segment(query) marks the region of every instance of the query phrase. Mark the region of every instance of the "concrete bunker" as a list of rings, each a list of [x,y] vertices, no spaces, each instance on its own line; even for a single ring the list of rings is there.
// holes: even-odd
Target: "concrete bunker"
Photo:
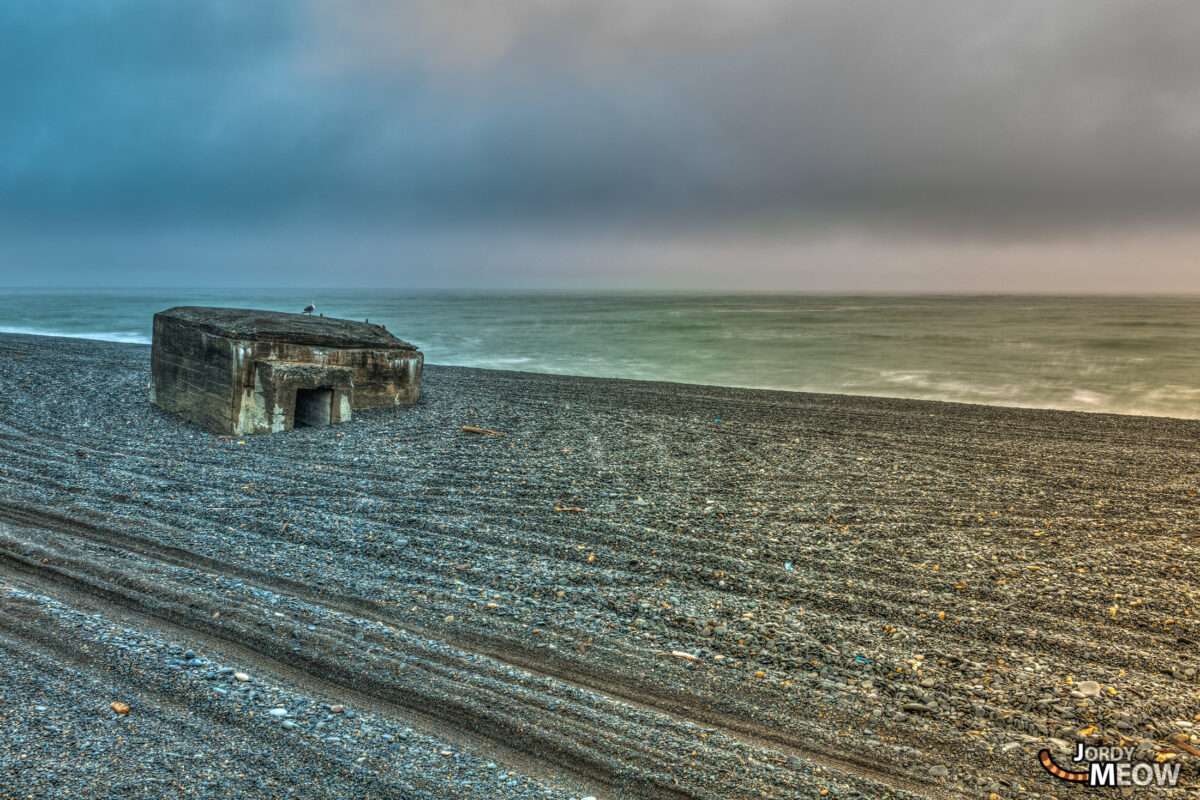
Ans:
[[[423,356],[414,346],[396,338],[380,326],[338,319],[246,309],[195,307],[176,307],[155,315],[151,364],[150,401],[210,430],[235,436],[280,431],[301,427],[321,427],[350,420],[354,408],[375,408],[415,403],[419,396]]]

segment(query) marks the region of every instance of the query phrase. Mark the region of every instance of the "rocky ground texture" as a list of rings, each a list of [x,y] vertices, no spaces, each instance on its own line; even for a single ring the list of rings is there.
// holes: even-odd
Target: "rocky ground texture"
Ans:
[[[0,340],[0,797],[327,797],[670,798],[1065,797],[1087,793],[1051,776],[1036,759],[1048,747],[1065,767],[1077,742],[1131,746],[1140,760],[1181,764],[1181,787],[1137,790],[1149,796],[1199,796],[1200,774],[1200,519],[1200,422],[547,376],[428,366],[419,405],[358,413],[347,425],[240,439],[207,434],[146,403],[148,347],[10,335]],[[463,425],[502,431],[503,435],[465,433]]]

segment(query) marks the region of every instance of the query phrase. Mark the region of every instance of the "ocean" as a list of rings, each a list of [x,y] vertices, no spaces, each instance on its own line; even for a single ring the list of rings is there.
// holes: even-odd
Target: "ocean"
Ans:
[[[422,349],[429,363],[541,372],[831,393],[843,393],[1102,412],[1200,418],[1200,297],[878,296],[663,294],[478,293],[387,290],[242,291],[238,290],[9,290],[0,297],[0,331],[149,343],[152,313],[176,305],[225,305],[296,311],[313,301],[326,316],[371,320]]]

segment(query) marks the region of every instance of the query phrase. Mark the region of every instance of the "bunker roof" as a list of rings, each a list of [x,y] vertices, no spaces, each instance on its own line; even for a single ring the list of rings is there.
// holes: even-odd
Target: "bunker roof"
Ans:
[[[155,315],[177,320],[210,334],[245,341],[268,341],[322,347],[409,349],[416,350],[415,346],[398,339],[378,325],[342,319],[263,310],[217,307],[179,306],[160,312]]]

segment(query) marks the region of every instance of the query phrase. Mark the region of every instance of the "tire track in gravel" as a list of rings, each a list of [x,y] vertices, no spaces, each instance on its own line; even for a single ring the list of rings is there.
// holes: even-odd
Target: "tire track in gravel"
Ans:
[[[837,751],[819,750],[806,741],[804,750],[789,750],[788,737],[781,738],[777,731],[756,726],[753,730],[746,730],[743,718],[723,716],[708,707],[697,712],[693,703],[681,708],[677,700],[655,696],[651,706],[646,705],[645,698],[651,695],[636,689],[625,682],[614,688],[611,681],[598,686],[595,673],[576,673],[560,661],[548,664],[541,658],[527,659],[528,647],[510,647],[510,640],[493,638],[460,639],[456,644],[461,647],[483,653],[511,664],[623,698],[632,705],[651,708],[683,718],[687,718],[729,731],[739,731],[744,741],[752,741],[803,757],[818,763],[825,763],[844,772],[854,772],[849,765],[837,761]],[[444,631],[432,633],[427,629],[388,619],[388,624],[409,629],[422,635],[447,638]],[[368,602],[346,597],[351,604],[362,603],[366,605],[354,605],[354,613],[377,616],[381,613]],[[333,606],[336,600],[322,593],[315,599],[320,603]],[[839,602],[830,609],[835,612],[843,610]],[[817,759],[814,754],[821,752],[826,754],[825,759]],[[895,778],[881,778],[886,782],[897,784]],[[1079,642],[1069,643],[1072,651],[1079,646]],[[262,573],[246,573],[261,577]]]
[[[654,759],[651,752],[644,752],[640,755],[646,760],[637,763],[648,765],[644,767],[646,771],[653,775],[669,775],[673,768],[670,764],[670,762],[666,762],[657,766],[657,773],[655,770],[656,768],[649,766]],[[566,736],[566,741],[574,743],[591,741],[594,745],[597,741],[592,732],[588,731],[577,731]],[[135,587],[140,584],[144,585],[147,579],[136,576],[130,576],[122,586],[129,585]],[[723,766],[715,763],[713,765],[714,771],[710,774],[714,775],[721,774],[728,771],[730,765],[727,764]],[[921,792],[925,796],[930,796],[939,797],[945,793],[936,791],[931,794],[926,791]],[[129,605],[127,600],[119,606],[109,606],[119,613],[122,607]],[[660,716],[664,713],[659,709],[647,709],[653,710],[655,716]],[[684,792],[673,794],[669,796],[692,796]],[[701,796],[709,797],[713,795],[709,792],[702,792]],[[773,749],[779,749],[765,743],[763,746]],[[913,791],[918,791],[917,784],[913,783]],[[741,792],[734,795],[717,795],[720,796],[741,796]],[[888,783],[897,784],[898,780],[889,780]],[[462,664],[457,665],[460,672],[462,671]],[[812,776],[814,780],[819,780],[819,776]],[[899,785],[903,785],[905,781],[899,781]],[[611,714],[620,714],[616,711],[612,711]],[[707,777],[701,786],[708,782]],[[243,604],[239,604],[237,608],[242,608]],[[628,756],[625,760],[627,762],[631,760]],[[636,741],[632,743],[637,746],[639,745]],[[625,718],[629,715],[619,715]],[[661,793],[661,787],[658,787],[660,795]],[[347,694],[344,690],[340,694]],[[840,770],[839,771],[845,772],[848,770]],[[740,759],[736,755],[733,757]],[[659,796],[653,794],[649,796]],[[218,646],[221,642],[217,641]],[[28,562],[29,558],[24,560]],[[370,703],[364,703],[366,706]],[[424,657],[424,652],[421,657]],[[221,641],[227,641],[226,639]]]
[[[53,620],[40,619],[36,622],[20,619],[13,613],[0,614],[0,652],[7,651],[8,658],[29,660],[31,655],[42,664],[66,665],[83,673],[95,672],[97,661],[93,656],[81,656],[76,641],[66,641],[58,635]],[[195,722],[197,708],[179,703],[178,697],[146,681],[130,683],[126,676],[115,676],[105,671],[106,684],[123,697],[147,696],[191,735],[213,747],[212,742],[246,733],[229,715],[215,712],[210,708],[200,709],[205,725]],[[378,790],[378,779],[358,780],[354,773],[344,770],[344,764],[315,748],[306,748],[302,755],[305,761],[319,765],[320,770],[339,774],[339,780],[357,783],[357,789],[365,794]],[[278,759],[296,755],[288,752],[290,743],[260,739],[255,743]],[[340,789],[327,790],[319,785],[305,785],[306,797],[342,800],[344,796]],[[412,797],[406,792],[399,797]]]
[[[682,693],[666,697],[653,684],[618,682],[609,674],[543,658],[507,638],[476,635],[448,637],[441,631],[434,631],[382,614],[377,606],[357,597],[312,591],[307,585],[218,560],[183,548],[46,512],[34,511],[0,502],[0,519],[14,525],[68,532],[107,547],[131,551],[144,557],[178,567],[236,577],[262,589],[378,622],[419,637],[442,640],[451,646],[495,660],[499,663],[619,700],[625,704],[717,730],[738,741],[793,756],[828,769],[931,797],[946,797],[944,788],[903,777],[901,768],[884,765],[814,741],[802,740],[788,733],[694,702]],[[0,562],[12,556],[0,552]]]
[[[536,778],[591,787],[601,787],[606,795],[628,794],[647,800],[694,800],[705,796],[663,785],[651,775],[637,775],[632,769],[618,770],[593,755],[584,743],[599,744],[602,735],[584,731],[551,731],[494,713],[482,714],[469,707],[470,702],[454,703],[457,698],[407,695],[400,687],[384,685],[329,661],[282,655],[275,644],[241,630],[236,642],[216,624],[206,623],[202,614],[151,608],[140,602],[136,591],[79,574],[67,568],[43,564],[0,549],[0,574],[59,599],[103,610],[114,617],[143,626],[231,657],[235,661],[253,665],[252,670],[274,676],[318,695],[343,698],[385,714],[415,721],[417,725],[438,735],[482,750]],[[632,760],[644,754],[635,742],[626,758]],[[603,738],[611,745],[611,735]]]
[[[908,574],[902,572],[891,576],[891,591],[886,591],[876,585],[870,593],[884,605],[897,604],[891,615],[894,619],[919,606],[911,605],[906,608],[900,601],[906,589],[919,583]],[[823,586],[816,582],[810,582],[810,588],[801,595],[806,600],[821,605],[834,596],[828,589],[840,582],[836,577],[841,566],[841,560],[835,558],[826,563],[810,562],[809,567],[828,567],[823,571],[829,576],[826,580],[827,586]],[[1061,621],[1064,609],[1055,609],[1043,612],[1026,609],[1022,612],[1026,617],[1035,618],[1049,629]],[[734,567],[743,566],[748,560],[738,560],[724,554],[711,554],[708,559],[716,566],[732,571]],[[755,564],[759,575],[783,574],[774,564]],[[700,537],[694,537],[674,535],[667,538],[681,539],[685,544],[705,541]],[[1137,634],[1147,637],[1165,642],[1166,637],[1136,629]],[[125,473],[146,478],[153,477],[152,473],[121,470]],[[538,553],[555,558],[555,553],[543,547]],[[835,604],[839,611],[852,604],[848,598],[847,603]],[[989,603],[989,598],[976,596],[976,602]],[[1135,633],[1135,627],[1131,623],[1129,633]],[[32,473],[30,478],[36,478],[38,473]],[[1139,646],[1145,646],[1147,642],[1138,642]],[[1004,609],[994,609],[1000,614]],[[467,539],[471,534],[464,534]]]
[[[908,612],[921,607],[899,602],[906,588],[919,586],[910,573],[894,572],[886,577],[888,588],[872,585],[866,594],[858,595],[850,593],[842,597],[825,590],[837,587],[832,579],[841,563],[835,559],[827,562],[813,560],[809,565],[830,576],[828,580],[811,582],[810,588],[796,596],[825,611],[840,611],[853,610],[856,604],[866,602],[867,608],[880,619],[893,619],[911,616]],[[1061,622],[1065,610],[1067,618],[1071,616],[1071,608],[1042,611],[1024,609],[1021,614],[1029,621],[1040,621],[1046,625]],[[1165,638],[1157,633],[1138,628],[1132,619],[1122,619],[1116,623],[1141,640],[1137,644],[1144,648],[1148,643],[1146,637],[1157,640],[1153,644],[1166,645]],[[1060,647],[1100,660],[1102,655],[1097,647],[1084,642],[1067,639]],[[997,617],[1014,615],[1005,609],[995,607],[990,598],[979,596],[977,592],[975,599],[980,608],[986,607],[997,612]],[[778,573],[778,568],[765,562],[754,561],[755,569],[761,575]],[[730,557],[722,554],[712,554],[708,558],[715,567],[730,564]],[[492,654],[499,658],[512,658],[521,654],[521,649],[515,652],[493,649]],[[553,550],[542,547],[531,550],[554,558]],[[968,625],[983,621],[979,619],[960,619],[961,624]],[[681,539],[699,541],[693,537],[666,536],[673,540]],[[997,638],[989,633],[980,639],[991,641]],[[476,649],[487,644],[474,640],[472,644]],[[456,498],[456,504],[464,499]],[[918,627],[928,628],[918,623]]]

